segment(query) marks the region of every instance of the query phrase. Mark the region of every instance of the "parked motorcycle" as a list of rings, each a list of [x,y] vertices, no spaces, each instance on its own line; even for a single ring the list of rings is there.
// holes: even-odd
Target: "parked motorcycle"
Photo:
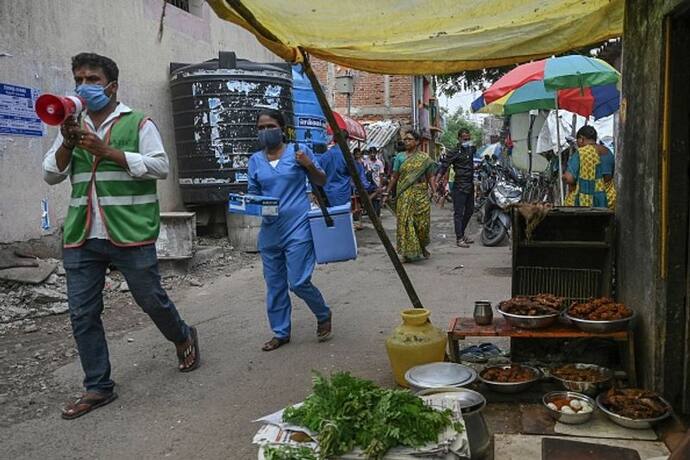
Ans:
[[[510,232],[511,224],[510,206],[521,201],[523,186],[523,180],[519,173],[513,168],[507,168],[496,163],[493,167],[493,186],[488,194],[483,207],[483,215],[481,237],[482,244],[486,246],[496,246],[500,244]]]
[[[481,162],[476,169],[475,174],[475,195],[474,212],[479,223],[483,223],[484,211],[485,204],[488,197],[496,182],[496,169],[497,163],[491,159],[485,158]]]

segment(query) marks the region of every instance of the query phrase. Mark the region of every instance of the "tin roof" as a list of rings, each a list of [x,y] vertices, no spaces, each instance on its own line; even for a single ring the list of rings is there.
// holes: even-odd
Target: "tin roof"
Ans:
[[[393,121],[388,120],[384,121],[377,121],[364,126],[367,132],[367,141],[366,148],[373,147],[381,149],[395,139],[400,129],[400,124]]]

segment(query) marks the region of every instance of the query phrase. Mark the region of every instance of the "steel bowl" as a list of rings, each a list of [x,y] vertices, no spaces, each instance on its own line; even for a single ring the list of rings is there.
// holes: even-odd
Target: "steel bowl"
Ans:
[[[512,314],[504,311],[497,307],[497,311],[501,313],[509,324],[515,327],[526,329],[535,329],[547,327],[556,322],[561,313],[558,312],[546,315],[537,315],[533,316]]]
[[[630,323],[635,316],[634,310],[632,315],[626,318],[616,320],[602,321],[586,320],[571,316],[566,310],[564,316],[580,329],[586,332],[600,333],[604,333],[620,331],[628,329]]]
[[[600,392],[609,388],[614,375],[613,371],[610,369],[592,364],[576,363],[573,366],[579,369],[594,369],[603,375],[602,379],[593,382],[569,380],[559,377],[553,374],[553,370],[549,370],[549,376],[560,382],[565,389],[573,392],[582,393],[591,396],[597,396]]]
[[[634,419],[622,416],[615,413],[605,407],[601,400],[604,395],[602,392],[596,399],[597,406],[610,420],[619,425],[627,428],[636,429],[649,429],[654,424],[665,419],[671,415],[671,405],[664,399],[660,397],[659,398],[668,408],[666,413],[656,418],[638,419]]]
[[[542,401],[545,408],[548,412],[550,416],[559,422],[567,424],[581,424],[590,420],[594,413],[595,408],[597,405],[593,399],[581,393],[566,391],[553,391],[555,392],[550,392],[543,396]],[[592,407],[592,411],[587,413],[581,413],[569,414],[556,410],[551,409],[547,404],[558,398],[576,399],[587,403]]]
[[[488,368],[500,368],[504,369],[512,367],[511,365],[497,366],[489,366],[487,367],[479,373],[478,378],[489,390],[501,393],[518,393],[524,391],[541,378],[542,375],[540,370],[534,367],[521,364],[513,364],[513,367],[517,365],[530,370],[534,373],[534,378],[525,381],[517,382],[499,382],[487,380],[481,376]]]

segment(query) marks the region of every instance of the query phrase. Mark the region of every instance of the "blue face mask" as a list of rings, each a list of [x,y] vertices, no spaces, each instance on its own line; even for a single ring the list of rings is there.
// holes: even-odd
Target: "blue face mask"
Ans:
[[[279,146],[283,141],[283,133],[281,128],[267,128],[269,129],[258,130],[258,139],[260,144],[262,148],[273,149]]]
[[[110,101],[110,97],[105,94],[105,90],[112,82],[104,87],[98,84],[82,84],[77,86],[75,90],[76,94],[83,98],[86,102],[87,107],[89,111],[97,112],[105,108]]]

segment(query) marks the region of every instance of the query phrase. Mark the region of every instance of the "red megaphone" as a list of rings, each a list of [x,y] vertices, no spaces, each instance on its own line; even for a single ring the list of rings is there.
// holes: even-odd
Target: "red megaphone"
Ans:
[[[69,116],[77,115],[84,110],[86,105],[84,99],[78,96],[59,96],[47,93],[36,98],[35,111],[38,117],[46,124],[54,126],[62,124]]]

